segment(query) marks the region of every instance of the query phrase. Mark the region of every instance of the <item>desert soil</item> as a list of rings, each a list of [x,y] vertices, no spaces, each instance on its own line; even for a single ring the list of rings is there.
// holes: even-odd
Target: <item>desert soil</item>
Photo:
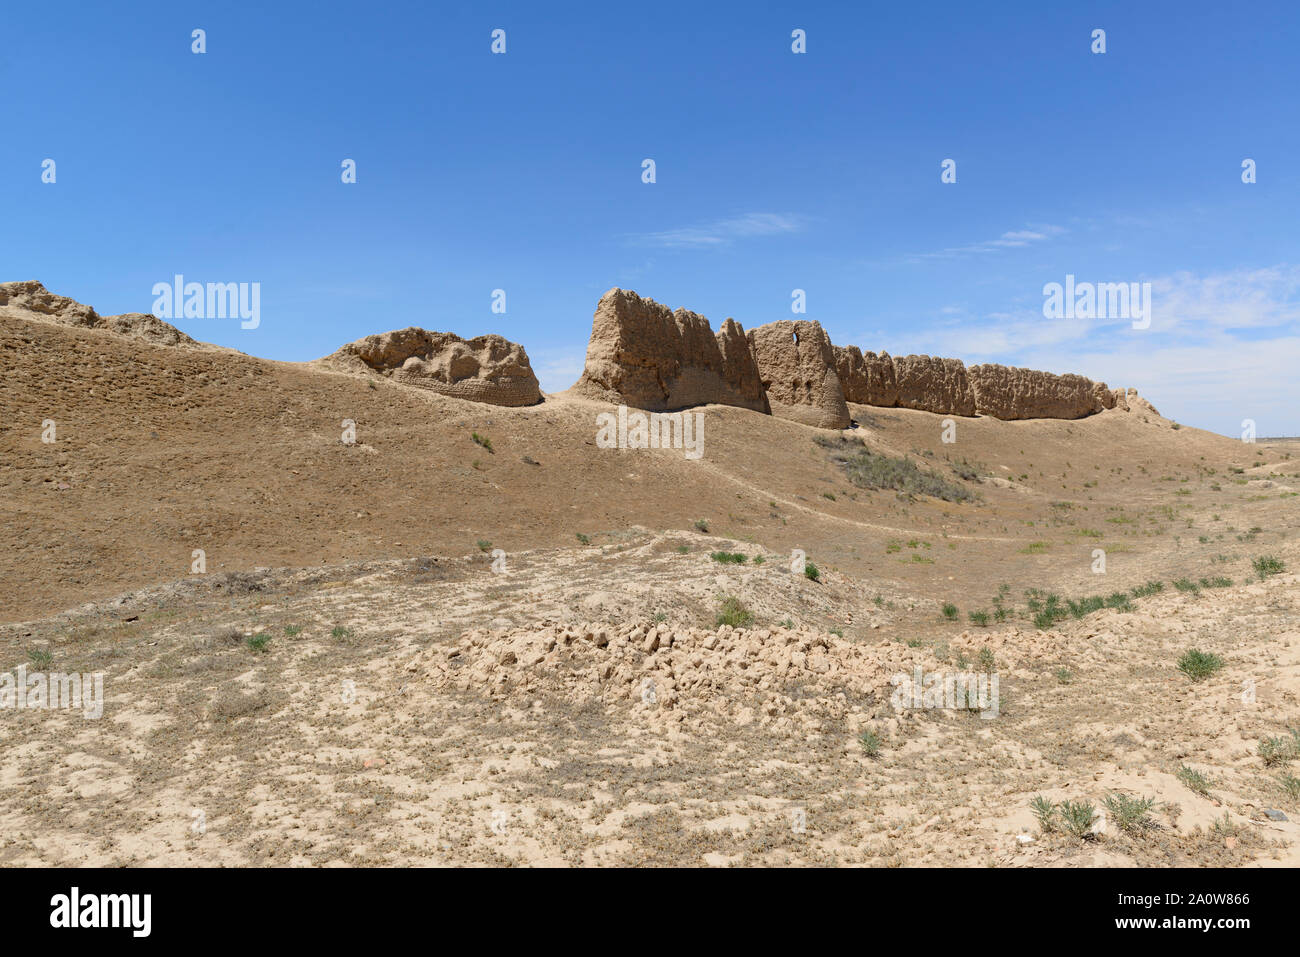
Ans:
[[[104,674],[103,717],[68,710],[0,709],[0,864],[275,864],[1038,865],[1296,865],[1300,756],[1261,758],[1259,741],[1300,730],[1299,447],[1290,442],[1241,443],[1143,413],[1106,412],[1078,421],[957,419],[956,443],[943,443],[942,415],[853,405],[850,435],[881,455],[908,458],[979,497],[964,504],[855,486],[815,437],[837,434],[735,408],[705,407],[705,456],[596,447],[596,402],[561,393],[525,409],[486,406],[303,364],[276,363],[226,351],[157,347],[100,331],[3,318],[0,387],[0,654],[6,668]],[[895,675],[980,670],[999,676],[998,714],[894,707],[894,679]],[[1087,839],[1038,827],[1030,800],[1102,802],[1114,794],[1153,798],[1148,826],[1126,831],[1112,819]],[[1160,591],[1041,627],[1033,620],[1044,599],[1127,594],[1151,581]],[[1189,648],[1220,656],[1221,669],[1196,681],[1177,666]],[[794,549],[817,565],[819,581],[791,571]],[[718,626],[727,597],[747,622]],[[345,418],[356,422],[356,444],[340,442]],[[55,420],[58,441],[41,442],[44,421]],[[715,561],[715,551],[746,556],[740,565]],[[191,573],[195,549],[205,552],[206,572]]]

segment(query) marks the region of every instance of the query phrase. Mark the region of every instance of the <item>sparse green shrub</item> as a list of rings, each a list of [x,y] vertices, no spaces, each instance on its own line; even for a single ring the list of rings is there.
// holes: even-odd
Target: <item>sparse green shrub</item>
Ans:
[[[1138,832],[1153,827],[1154,823],[1149,813],[1155,804],[1155,798],[1142,798],[1116,793],[1108,795],[1104,800],[1103,804],[1112,821],[1122,830],[1128,832]]]
[[[972,623],[979,627],[987,627],[989,620],[989,615],[986,611],[969,612],[969,618]]]
[[[296,637],[303,631],[302,626],[296,625],[289,625],[284,627],[284,634],[288,637]]]
[[[585,546],[590,544],[590,537],[583,533],[579,532],[575,533],[576,537],[580,544]]]
[[[336,639],[350,639],[354,634],[353,630],[341,625],[336,625],[331,631],[331,636]]]
[[[247,638],[247,645],[252,651],[260,653],[266,651],[271,640],[271,636],[263,631]]]
[[[723,596],[720,600],[720,607],[715,620],[715,626],[729,625],[736,628],[741,628],[750,624],[753,620],[753,616],[736,596]]]
[[[1152,580],[1131,590],[1132,596],[1136,598],[1148,597],[1160,593],[1163,589],[1163,582]]]
[[[1203,796],[1208,796],[1213,782],[1203,773],[1184,764],[1179,767],[1175,774],[1178,780],[1194,792]]]
[[[1258,576],[1261,580],[1271,575],[1278,574],[1285,570],[1285,564],[1279,559],[1273,556],[1262,556],[1252,560],[1252,566]]]
[[[980,669],[986,673],[990,673],[995,669],[996,663],[995,656],[991,650],[985,645],[980,651],[977,657],[977,663]]]
[[[485,539],[479,539],[476,543],[478,548],[483,552],[488,552],[492,547],[492,542]]]
[[[36,669],[41,670],[48,668],[52,661],[53,656],[51,650],[44,648],[33,648],[28,651],[28,658]]]
[[[1030,802],[1030,807],[1035,816],[1041,832],[1045,834],[1055,832],[1057,825],[1057,806],[1041,795],[1036,795]]]
[[[1067,669],[1063,667],[1056,670],[1054,674],[1060,683],[1065,684],[1070,684],[1073,680],[1073,674]]]
[[[1060,805],[1059,813],[1063,826],[1067,833],[1077,838],[1086,839],[1093,837],[1091,830],[1097,820],[1096,807],[1091,803],[1083,800],[1075,801],[1066,800]]]
[[[709,526],[707,521],[703,519],[697,519],[694,523],[694,528],[699,532],[707,534],[709,531]]]
[[[1266,766],[1270,766],[1294,760],[1300,756],[1300,732],[1291,729],[1289,737],[1274,736],[1261,739],[1259,745],[1259,754]]]
[[[1224,662],[1220,657],[1212,653],[1205,653],[1195,649],[1190,649],[1182,655],[1178,662],[1178,668],[1194,680],[1201,680],[1210,676],[1223,667]]]
[[[715,551],[709,556],[716,562],[726,564],[742,564],[747,560],[747,556],[741,553],[734,553],[723,551]]]
[[[475,431],[476,432],[472,432],[472,438],[474,442],[482,447],[490,453],[494,452],[491,440],[486,437],[481,435]]]
[[[816,565],[810,561],[806,561],[804,567],[804,574],[807,579],[818,583],[820,579],[820,572]]]
[[[1300,778],[1288,772],[1284,772],[1277,780],[1284,794],[1292,801],[1300,801]]]
[[[877,732],[869,728],[863,730],[858,739],[861,746],[865,754],[869,757],[875,757],[879,755],[883,743],[881,738]]]
[[[841,467],[851,483],[861,488],[893,490],[906,497],[925,495],[952,502],[973,502],[979,499],[978,494],[934,472],[921,469],[909,459],[889,457],[870,451],[860,439],[841,436],[829,437],[817,436],[813,441],[831,451],[831,461]]]
[[[956,605],[952,603],[945,603],[942,607],[942,614],[945,619],[949,621],[956,621],[958,616],[958,609]]]

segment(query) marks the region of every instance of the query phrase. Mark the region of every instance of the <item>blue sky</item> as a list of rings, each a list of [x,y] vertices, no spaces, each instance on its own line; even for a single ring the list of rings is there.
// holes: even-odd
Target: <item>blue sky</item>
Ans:
[[[564,389],[578,377],[597,297],[614,285],[748,327],[788,316],[794,288],[837,344],[1027,365],[1139,388],[1166,416],[1231,435],[1252,417],[1261,435],[1300,434],[1300,10],[1294,2],[1220,3],[638,4],[224,3],[8,4],[0,69],[7,134],[0,148],[0,280],[36,279],[105,313],[151,310],[153,285],[181,272],[189,281],[261,283],[261,326],[242,331],[237,320],[178,320],[192,336],[274,359],[309,360],[363,335],[414,324],[468,336],[495,331],[526,346],[546,390]],[[1121,321],[1044,319],[1042,286],[1069,275],[1093,282],[1152,282],[1153,324],[1142,332]],[[340,183],[343,159],[357,161],[357,184]],[[191,53],[192,29],[207,30],[207,53]],[[1258,183],[1241,183],[1242,159],[1256,160]],[[494,28],[506,30],[506,54],[489,52]],[[793,29],[807,31],[807,54],[791,52]],[[940,183],[940,164],[955,159],[957,183]],[[41,183],[43,159],[57,161],[57,183]],[[1106,30],[1106,54],[1090,52],[1093,29]],[[506,315],[490,312],[495,288],[506,290]],[[655,159],[657,183],[642,183],[642,159]]]

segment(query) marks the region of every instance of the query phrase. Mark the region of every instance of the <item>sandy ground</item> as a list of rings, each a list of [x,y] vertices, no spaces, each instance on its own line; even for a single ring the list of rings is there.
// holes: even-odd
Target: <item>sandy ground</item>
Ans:
[[[11,669],[104,674],[103,717],[68,710],[0,708],[0,864],[818,864],[1006,866],[1296,864],[1300,754],[1262,758],[1259,742],[1300,728],[1296,445],[1244,444],[1144,415],[1110,412],[1075,422],[959,420],[957,444],[941,443],[941,416],[855,406],[853,435],[881,454],[909,457],[978,495],[966,504],[855,487],[806,427],[734,409],[707,408],[705,457],[596,449],[593,403],[561,395],[529,409],[498,409],[251,356],[145,346],[104,333],[6,319],[0,323],[0,501],[6,546],[0,552],[0,657]],[[895,707],[897,681],[916,671],[997,675],[998,712]],[[1087,839],[1039,827],[1030,800],[1103,802],[1117,794],[1153,799],[1146,825],[1126,831],[1109,811]],[[1128,593],[1153,580],[1162,590],[1048,625],[1033,620],[1044,599]],[[1220,656],[1222,668],[1196,681],[1177,667],[1189,648]],[[790,571],[795,548],[817,565],[819,581]],[[343,418],[358,422],[357,445],[339,442]],[[717,625],[729,597],[744,626]],[[58,423],[58,442],[40,442],[44,419]],[[1273,556],[1282,570],[1261,576],[1254,561]],[[207,572],[191,574],[194,549],[205,551]],[[742,565],[716,562],[712,552],[744,554]]]

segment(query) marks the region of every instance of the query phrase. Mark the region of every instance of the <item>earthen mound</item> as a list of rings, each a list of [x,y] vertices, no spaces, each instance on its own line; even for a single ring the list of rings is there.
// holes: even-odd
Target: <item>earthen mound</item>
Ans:
[[[198,342],[168,323],[150,314],[130,313],[111,316],[101,316],[91,307],[69,298],[51,293],[38,281],[0,282],[0,317],[42,321],[83,328],[98,329],[160,345],[177,346],[200,346]]]
[[[344,346],[323,360],[324,364],[359,372],[377,373],[405,384],[472,401],[504,406],[521,406],[535,404],[541,400],[539,385],[523,347],[493,333],[466,340],[452,333],[431,332],[415,326],[406,329],[368,336]]]

